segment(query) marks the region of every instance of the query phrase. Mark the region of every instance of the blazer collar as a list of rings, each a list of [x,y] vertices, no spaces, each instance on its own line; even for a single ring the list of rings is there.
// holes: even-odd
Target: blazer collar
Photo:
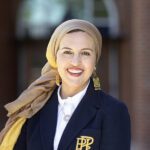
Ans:
[[[60,141],[59,143],[58,150],[64,150],[68,149],[68,147],[71,143],[72,141],[81,130],[90,122],[95,115],[97,111],[100,107],[100,102],[96,99],[100,99],[98,97],[98,92],[100,91],[95,91],[93,86],[93,82],[91,81],[88,88],[86,93],[81,101],[77,107],[71,118],[66,127],[64,131]]]
[[[42,110],[40,114],[40,134],[43,147],[44,150],[48,150],[53,149],[53,143],[56,127],[57,119],[58,103],[57,92],[57,88],[56,88],[53,93],[51,97],[46,104]]]

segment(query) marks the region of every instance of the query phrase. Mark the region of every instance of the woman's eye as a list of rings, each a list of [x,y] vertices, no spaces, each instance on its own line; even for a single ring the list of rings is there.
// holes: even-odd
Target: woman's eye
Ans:
[[[70,51],[65,51],[62,53],[67,54],[72,54],[72,52]]]
[[[85,51],[81,53],[83,54],[81,55],[90,56],[90,53]]]

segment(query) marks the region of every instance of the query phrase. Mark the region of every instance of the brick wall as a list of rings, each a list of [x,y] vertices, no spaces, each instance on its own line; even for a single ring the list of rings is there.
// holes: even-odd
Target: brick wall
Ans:
[[[150,150],[150,99],[149,101],[150,95],[150,18],[149,14],[150,6],[150,0],[116,0],[119,10],[121,24],[121,32],[123,36],[123,39],[121,43],[119,56],[120,74],[120,97],[125,100],[128,106],[131,117],[132,127],[132,150]]]
[[[16,96],[16,89],[17,71],[17,50],[15,46],[14,31],[14,20],[15,20],[11,4],[14,4],[14,1],[0,1],[0,129],[3,127],[4,123],[6,120],[6,111],[4,111],[4,107],[3,106],[9,101],[13,100]]]
[[[148,0],[132,0],[131,28],[132,36],[131,44],[132,52],[131,54],[132,58],[132,82],[133,88],[132,92],[133,104],[133,112],[134,126],[133,130],[134,136],[133,134],[135,145],[136,145],[135,149],[138,150],[149,150],[150,148],[150,18],[149,14],[150,6],[150,1]]]

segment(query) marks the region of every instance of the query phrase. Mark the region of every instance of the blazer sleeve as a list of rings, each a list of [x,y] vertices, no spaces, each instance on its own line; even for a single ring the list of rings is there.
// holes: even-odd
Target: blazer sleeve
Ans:
[[[26,135],[27,121],[23,126],[21,130],[21,132],[18,138],[13,150],[26,150]]]
[[[130,128],[130,119],[127,107],[126,106],[126,105],[120,102],[118,102],[118,103],[114,105],[107,108],[104,112],[104,118],[102,128],[102,133],[100,145],[100,150],[130,150],[131,133]]]

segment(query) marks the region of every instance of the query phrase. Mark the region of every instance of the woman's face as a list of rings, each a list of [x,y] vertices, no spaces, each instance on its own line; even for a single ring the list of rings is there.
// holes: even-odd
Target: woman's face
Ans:
[[[62,39],[60,43],[59,49],[57,53],[57,65],[59,74],[62,80],[62,86],[68,88],[76,88],[79,90],[84,88],[84,86],[86,86],[93,72],[94,66],[95,68],[96,59],[96,55],[94,43],[93,39],[86,33],[81,31],[77,31],[79,32],[74,32],[66,34]]]

